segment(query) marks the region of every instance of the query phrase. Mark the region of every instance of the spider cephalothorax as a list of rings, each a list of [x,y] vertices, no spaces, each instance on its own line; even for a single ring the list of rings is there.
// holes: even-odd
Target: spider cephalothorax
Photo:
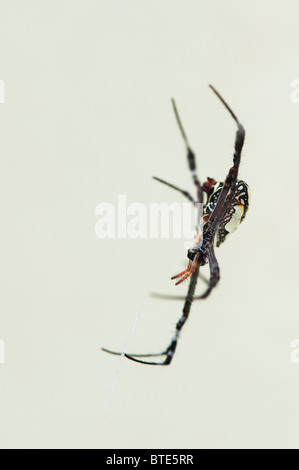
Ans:
[[[250,203],[250,188],[243,180],[237,180],[234,198],[231,205],[222,218],[216,234],[216,246],[219,247],[221,243],[223,243],[229,234],[233,233],[244,219]],[[187,257],[193,261],[196,254],[198,251],[199,255],[197,263],[202,266],[208,262],[207,257],[207,253],[205,249],[205,244],[209,239],[209,233],[205,230],[205,226],[209,219],[217,204],[218,199],[223,188],[223,182],[218,182],[214,179],[208,177],[206,182],[202,186],[202,191],[207,194],[207,200],[203,210],[203,236],[201,237],[202,243],[201,247],[197,250],[196,248],[199,237],[198,235],[192,248],[188,250]],[[179,276],[175,276],[171,279],[175,279]]]
[[[193,246],[189,249],[187,255],[189,262],[185,270],[171,278],[177,280],[176,285],[181,283],[190,277],[191,278],[187,294],[183,299],[185,300],[182,316],[177,323],[174,335],[168,347],[162,353],[146,354],[131,354],[123,353],[127,358],[140,363],[154,365],[169,365],[174,354],[180,332],[189,315],[191,305],[194,300],[206,298],[219,281],[220,277],[219,266],[214,251],[214,246],[219,246],[226,240],[227,236],[233,232],[245,218],[250,203],[250,191],[248,185],[243,181],[238,179],[238,173],[245,136],[245,130],[231,109],[214,87],[210,85],[210,87],[220,100],[231,115],[237,125],[234,149],[233,164],[223,182],[217,182],[214,178],[208,178],[202,186],[197,176],[195,156],[191,149],[177,110],[174,100],[172,102],[176,118],[178,124],[187,149],[187,158],[192,177],[197,191],[196,199],[188,192],[159,178],[154,179],[178,191],[182,194],[197,207],[199,224]],[[210,270],[210,278],[206,290],[199,296],[194,296],[199,273],[200,267],[208,263]],[[140,360],[139,357],[155,357],[158,356],[165,356],[164,360],[160,362]],[[102,348],[107,352],[118,355],[122,354]],[[204,194],[206,194],[206,200],[204,203]],[[174,296],[163,296],[167,298]]]

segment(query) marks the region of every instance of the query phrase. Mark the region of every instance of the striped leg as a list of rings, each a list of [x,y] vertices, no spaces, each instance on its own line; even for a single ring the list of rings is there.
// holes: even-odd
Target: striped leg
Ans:
[[[211,88],[229,112],[235,121],[238,127],[235,138],[233,161],[233,166],[231,167],[223,185],[223,187],[215,208],[210,217],[208,224],[212,231],[216,230],[225,214],[234,197],[240,162],[241,160],[241,154],[245,138],[245,132],[244,128],[234,113],[222,97],[214,87],[210,85]]]
[[[199,271],[200,266],[198,264],[192,276],[188,291],[183,309],[183,313],[181,317],[177,323],[175,333],[170,345],[167,350],[167,354],[164,365],[169,365],[173,357],[177,344],[179,335],[184,325],[188,318],[190,311],[191,306],[193,301],[195,289],[197,283]]]
[[[177,345],[179,335],[184,325],[188,318],[191,306],[193,301],[195,289],[197,283],[199,272],[199,264],[192,275],[191,280],[185,302],[182,315],[178,322],[177,321],[175,332],[170,344],[165,351],[160,353],[148,354],[124,354],[125,357],[135,362],[150,365],[162,365],[162,366],[170,364],[174,355]],[[157,357],[160,356],[166,356],[165,360],[160,362],[149,361],[145,361],[137,358],[144,357]],[[102,347],[102,350],[111,354],[118,355],[122,355],[122,353],[112,351]]]
[[[177,122],[182,136],[186,146],[188,163],[194,183],[197,188],[197,202],[202,203],[203,201],[203,194],[201,185],[197,175],[195,157],[195,155],[190,146],[185,132],[178,112],[175,101],[172,97],[172,104]]]

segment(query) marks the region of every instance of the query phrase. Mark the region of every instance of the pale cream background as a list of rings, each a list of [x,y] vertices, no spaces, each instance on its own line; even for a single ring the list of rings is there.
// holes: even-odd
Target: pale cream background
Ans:
[[[298,1],[128,0],[0,0],[0,77],[6,83],[6,103],[0,105],[1,255],[0,337],[6,345],[6,364],[0,366],[0,448],[28,447],[166,448],[299,447],[299,365],[290,363],[291,341],[299,336],[298,287],[298,227],[299,105],[290,101],[290,82],[299,76]],[[217,252],[223,279],[209,300],[193,305],[190,319],[182,333],[175,358],[170,368],[145,367],[101,353],[100,346],[121,349],[129,337],[128,350],[157,352],[168,344],[183,303],[151,299],[148,292],[185,293],[187,285],[175,288],[169,278],[187,264],[182,240],[98,240],[95,235],[95,207],[100,201],[116,202],[118,194],[126,194],[129,202],[182,202],[180,195],[150,179],[153,174],[193,191],[182,142],[170,107],[170,97],[175,95],[188,136],[197,155],[200,175],[223,179],[230,165],[236,126],[206,84],[215,84],[243,122],[247,132],[240,174],[252,187],[252,203],[246,222]],[[138,313],[137,330],[131,331]]]

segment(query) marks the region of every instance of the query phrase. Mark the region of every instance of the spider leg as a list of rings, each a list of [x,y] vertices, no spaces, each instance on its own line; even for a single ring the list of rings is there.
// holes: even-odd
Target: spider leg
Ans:
[[[184,190],[180,189],[180,188],[157,177],[153,177],[153,179],[166,185],[177,191],[178,191],[191,201],[194,205],[196,202],[192,196],[191,197],[190,193]]]
[[[126,353],[122,353],[109,350],[105,348],[101,348],[102,350],[103,351],[113,355],[123,356],[130,360],[143,364],[152,365],[167,365],[171,362],[166,362],[166,360],[161,362],[148,361],[144,361],[140,359],[136,359],[139,357],[152,357],[163,356],[168,354],[167,350],[161,353],[147,354],[135,354],[131,355]]]
[[[241,158],[241,154],[245,138],[245,130],[232,110],[216,89],[211,84],[209,86],[220,100],[236,122],[238,128],[236,134],[234,147],[233,166],[231,167],[223,185],[222,190],[217,202],[216,206],[209,219],[208,224],[212,231],[216,230],[221,220],[225,214],[234,196],[235,189],[236,185]]]
[[[186,274],[179,280],[174,284],[177,285],[178,285],[190,277],[195,271],[198,263],[196,258],[195,257],[192,263],[190,271]]]
[[[135,357],[146,357],[161,356],[166,354],[166,352],[159,353],[141,354],[128,354],[124,352],[118,352],[107,349],[102,347],[101,350],[110,354],[119,356],[123,355],[130,358],[134,356]]]
[[[133,356],[126,354],[125,355],[126,358],[138,363],[149,365],[167,365],[170,363],[166,363],[166,360],[161,362],[148,361],[144,361],[136,358],[141,356]],[[158,356],[162,356],[167,354],[167,351],[164,352],[160,354],[152,354],[144,355],[144,357]]]
[[[201,265],[197,265],[191,277],[191,281],[189,285],[188,291],[183,309],[183,313],[176,325],[175,333],[170,344],[167,349],[167,354],[164,365],[169,365],[174,355],[176,348],[178,340],[179,335],[184,325],[188,318],[190,311],[191,306],[193,301],[195,289],[197,283],[200,266]]]
[[[192,261],[190,260],[188,264],[187,270],[185,270],[179,274],[174,276],[170,279],[172,279],[182,278],[178,281],[177,281],[175,285],[177,285],[181,283],[189,277],[195,272],[198,262],[199,253],[197,253]]]
[[[108,353],[113,355],[122,356],[122,355],[128,359],[132,360],[132,361],[144,364],[153,365],[164,365],[164,361],[162,362],[157,362],[145,361],[138,359],[135,358],[140,357],[155,357],[162,356],[167,354],[167,350],[161,353],[145,354],[132,354],[132,355],[122,352],[124,353],[109,350],[105,348],[101,348],[101,350]]]
[[[164,300],[185,300],[186,297],[185,296],[177,295],[171,295],[155,292],[151,292],[150,295],[151,297]],[[198,276],[205,284],[209,285],[209,279],[207,279],[200,271]],[[196,299],[197,299],[197,297],[193,298]]]
[[[193,301],[195,289],[197,283],[200,265],[197,265],[192,275],[191,280],[183,309],[183,313],[181,317],[177,323],[174,335],[169,345],[164,352],[160,353],[148,354],[131,354],[115,352],[104,348],[102,350],[111,354],[118,355],[124,355],[126,358],[138,363],[149,365],[160,365],[164,366],[170,364],[173,358],[176,348],[178,340],[179,335],[185,323],[188,318],[191,306]],[[137,357],[156,357],[158,356],[166,356],[165,360],[160,362],[148,361],[143,361]]]
[[[199,277],[204,283],[208,285],[209,283],[209,281],[205,275],[203,275],[200,271],[199,273]]]
[[[168,300],[185,300],[185,296],[175,295],[171,295],[155,292],[151,292],[150,295],[151,297],[159,299]]]
[[[187,269],[176,275],[171,277],[171,280],[178,278],[184,275],[185,274],[190,272],[192,266],[192,262],[190,259],[187,267]]]
[[[199,296],[194,297],[194,300],[203,299],[208,297],[211,292],[220,280],[220,271],[218,262],[215,255],[213,243],[210,243],[207,248],[207,252],[208,256],[210,271],[210,278],[208,286],[204,293]]]
[[[194,183],[197,188],[197,202],[202,203],[203,201],[203,194],[201,185],[197,175],[196,164],[195,159],[195,155],[190,146],[185,132],[176,106],[175,100],[172,98],[171,100],[176,119],[183,139],[185,143],[187,151],[187,155],[188,163]]]
[[[188,264],[187,269],[176,275],[171,277],[171,280],[178,279],[176,278],[181,278],[175,285],[179,284],[185,280],[191,275],[192,275],[196,268],[199,256],[198,252],[194,257],[192,261],[190,260]],[[200,228],[199,230],[193,244],[193,247],[201,246],[202,242],[203,242],[202,231]],[[201,210],[200,206],[198,210]],[[200,212],[199,215],[200,217]]]

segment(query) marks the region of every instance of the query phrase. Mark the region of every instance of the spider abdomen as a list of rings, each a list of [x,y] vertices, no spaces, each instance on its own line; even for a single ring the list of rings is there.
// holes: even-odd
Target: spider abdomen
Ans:
[[[236,230],[245,217],[250,203],[250,187],[242,180],[238,180],[237,182],[233,201],[228,210],[222,218],[217,231],[216,240],[216,246],[219,247],[221,243],[223,243],[228,236]],[[205,214],[210,215],[214,210],[223,187],[223,182],[218,182],[213,186],[213,190],[210,195],[204,210]]]

